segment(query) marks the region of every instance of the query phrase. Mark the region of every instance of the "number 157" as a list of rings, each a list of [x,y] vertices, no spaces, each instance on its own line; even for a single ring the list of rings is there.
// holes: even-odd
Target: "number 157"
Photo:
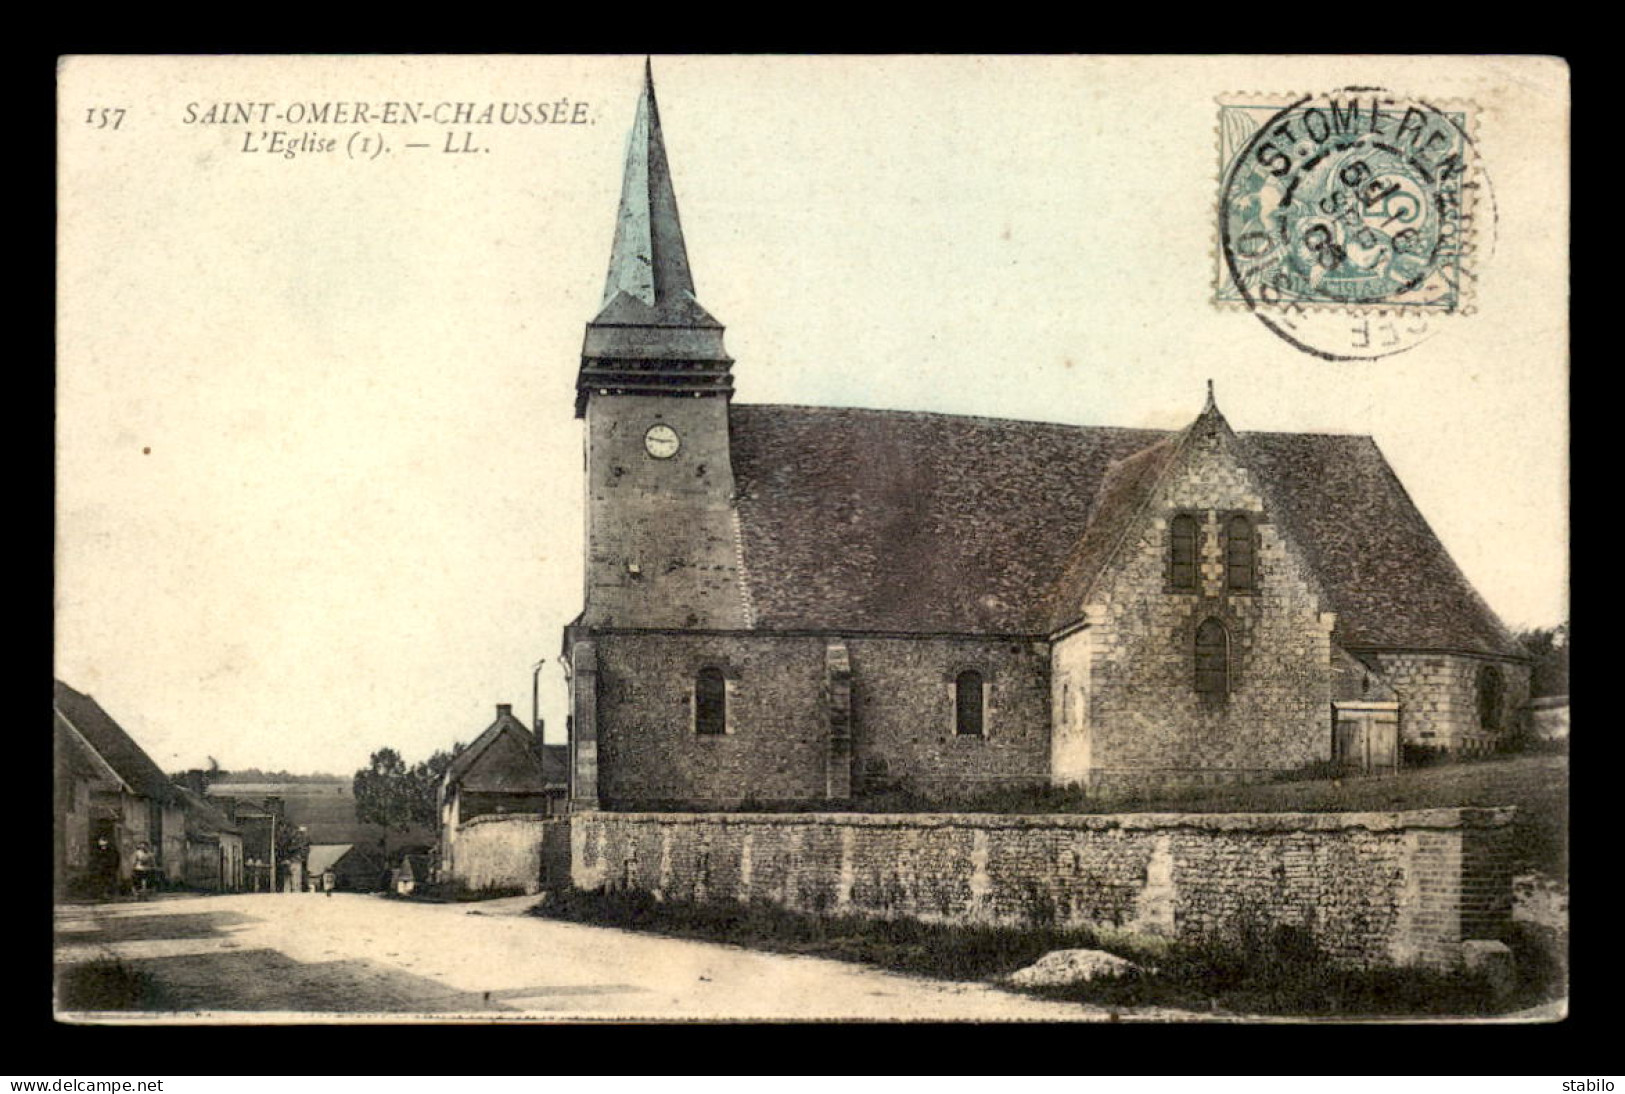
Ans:
[[[126,112],[126,108],[106,108],[92,107],[87,109],[86,124],[99,129],[112,128],[119,129]]]

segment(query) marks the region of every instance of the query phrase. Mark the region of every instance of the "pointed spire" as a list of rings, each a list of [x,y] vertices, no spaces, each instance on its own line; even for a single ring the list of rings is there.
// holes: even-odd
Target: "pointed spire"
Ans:
[[[1213,436],[1222,431],[1230,429],[1228,424],[1217,405],[1213,381],[1210,378],[1207,382],[1207,388],[1205,404],[1201,412],[1193,422],[1191,428],[1197,436]]]
[[[666,154],[652,76],[652,62],[646,58],[645,81],[627,146],[620,205],[603,303],[606,307],[622,292],[661,312],[693,299],[694,290]]]
[[[673,188],[652,77],[652,63],[646,59],[644,83],[627,145],[621,197],[602,307],[588,326],[577,384],[577,417],[583,414],[589,394],[662,393],[693,395],[732,395],[731,362],[723,346],[723,327],[697,302]]]

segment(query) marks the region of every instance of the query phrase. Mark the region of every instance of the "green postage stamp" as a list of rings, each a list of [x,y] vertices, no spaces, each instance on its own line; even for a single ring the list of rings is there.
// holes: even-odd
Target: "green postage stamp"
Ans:
[[[1470,312],[1474,258],[1493,226],[1493,205],[1470,137],[1472,111],[1460,103],[1442,107],[1375,88],[1354,87],[1319,96],[1229,96],[1220,100],[1219,140],[1221,175],[1216,303],[1250,308],[1286,338],[1302,343],[1301,320],[1319,311],[1415,319]],[[1341,337],[1336,345],[1302,344],[1302,348],[1331,357],[1385,355],[1375,342],[1364,347]],[[1386,352],[1407,348],[1398,328]],[[1428,326],[1412,322],[1415,338]]]

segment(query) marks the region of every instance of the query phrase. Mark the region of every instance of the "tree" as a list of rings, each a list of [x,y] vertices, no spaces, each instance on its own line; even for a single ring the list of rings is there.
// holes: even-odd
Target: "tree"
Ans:
[[[452,761],[466,746],[458,741],[450,751],[438,750],[430,758],[409,767],[398,751],[386,747],[373,752],[368,767],[356,772],[353,783],[357,820],[365,823],[377,824],[387,829],[404,832],[414,827],[435,827],[438,823],[440,785]]]
[[[303,865],[307,860],[310,844],[308,835],[304,828],[283,821],[276,826],[276,855],[279,862],[297,861]]]
[[[374,752],[370,757],[368,767],[355,772],[353,787],[357,820],[400,831],[408,830],[413,824],[414,800],[418,795],[418,788],[412,785],[411,773],[398,751],[386,747]]]
[[[1569,661],[1568,623],[1555,628],[1537,628],[1521,632],[1517,637],[1533,660],[1531,669],[1530,696],[1535,697],[1567,694]]]
[[[429,782],[432,796],[438,801],[438,792],[447,771],[454,760],[467,746],[462,742],[456,742],[450,750],[439,750],[432,754],[430,758],[421,765],[422,776]]]

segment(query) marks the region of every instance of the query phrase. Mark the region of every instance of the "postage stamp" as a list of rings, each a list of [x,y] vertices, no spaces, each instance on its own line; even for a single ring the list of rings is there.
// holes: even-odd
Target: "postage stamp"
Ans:
[[[1332,359],[1381,357],[1410,348],[1437,332],[1436,317],[1471,314],[1476,267],[1493,236],[1493,200],[1471,136],[1472,110],[1464,104],[1437,105],[1374,88],[1354,87],[1314,96],[1228,96],[1220,99],[1217,305],[1248,308],[1278,334],[1308,352]]]

